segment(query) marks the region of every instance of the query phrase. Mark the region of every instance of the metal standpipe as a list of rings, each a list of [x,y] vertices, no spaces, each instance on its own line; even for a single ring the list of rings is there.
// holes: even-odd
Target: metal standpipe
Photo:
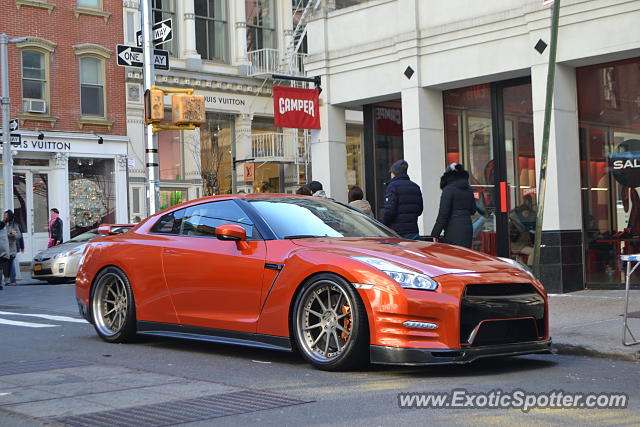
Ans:
[[[8,47],[9,39],[8,35],[4,33],[0,35],[0,61],[1,79],[2,95],[1,99],[2,109],[2,127],[3,135],[2,139],[3,147],[2,157],[3,163],[3,177],[4,183],[3,192],[4,210],[13,209],[13,178],[12,157],[10,139],[10,104],[9,91],[8,68]]]
[[[154,134],[152,125],[145,126],[145,141],[147,193],[147,214],[151,215],[159,211],[160,194],[158,150],[158,139],[156,134]],[[145,91],[150,89],[155,83],[155,73],[153,61],[154,47],[152,28],[152,15],[151,0],[142,0],[140,3],[140,9],[142,20],[143,63],[143,81]]]

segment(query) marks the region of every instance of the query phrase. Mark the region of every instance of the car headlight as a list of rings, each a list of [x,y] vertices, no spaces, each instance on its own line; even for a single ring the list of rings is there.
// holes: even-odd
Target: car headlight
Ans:
[[[64,258],[79,252],[79,249],[73,249],[73,250],[57,254],[53,257],[55,259]]]
[[[498,257],[498,259],[507,263],[514,267],[515,267],[519,269],[529,275],[531,278],[535,279],[534,275],[524,266],[515,260],[510,258],[502,257]]]
[[[385,273],[399,284],[403,288],[409,289],[428,290],[432,291],[437,289],[438,283],[428,276],[415,271],[404,268],[398,265],[379,258],[362,256],[354,256],[353,258],[371,266]]]

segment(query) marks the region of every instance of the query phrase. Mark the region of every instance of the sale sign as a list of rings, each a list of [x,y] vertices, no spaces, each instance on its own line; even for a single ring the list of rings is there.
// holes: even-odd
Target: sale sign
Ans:
[[[320,129],[319,108],[319,91],[314,89],[297,88],[278,86],[273,86],[274,102],[274,124],[279,127],[306,129]]]

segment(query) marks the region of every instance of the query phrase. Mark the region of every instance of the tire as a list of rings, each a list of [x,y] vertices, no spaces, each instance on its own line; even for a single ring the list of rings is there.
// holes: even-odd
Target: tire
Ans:
[[[345,280],[339,276],[329,273],[324,273],[313,277],[305,284],[297,295],[292,315],[293,336],[296,347],[307,361],[319,369],[332,371],[358,369],[369,364],[369,329],[365,307],[356,290]]]
[[[107,342],[117,343],[132,342],[136,336],[136,327],[135,304],[132,290],[128,279],[122,270],[116,267],[107,267],[98,274],[93,285],[91,295],[91,318],[98,335]]]

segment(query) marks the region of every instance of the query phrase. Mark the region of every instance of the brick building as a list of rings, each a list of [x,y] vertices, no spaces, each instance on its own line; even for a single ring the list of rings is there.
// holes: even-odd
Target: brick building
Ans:
[[[14,178],[13,183],[15,213],[25,233],[25,261],[46,245],[48,239],[47,222],[49,208],[59,208],[64,224],[65,240],[95,227],[99,222],[127,221],[127,146],[124,89],[124,70],[116,64],[116,44],[122,42],[123,26],[122,2],[97,0],[0,0],[0,31],[12,38],[27,37],[27,41],[9,45],[11,119],[19,119],[21,144],[13,149]]]

